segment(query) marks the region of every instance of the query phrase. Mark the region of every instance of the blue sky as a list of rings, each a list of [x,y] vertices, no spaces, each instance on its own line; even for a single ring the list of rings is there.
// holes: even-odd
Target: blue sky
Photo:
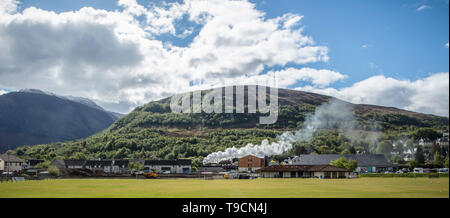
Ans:
[[[123,68],[140,63],[147,68],[130,69],[128,73],[106,67],[98,61],[94,63],[80,62],[83,67],[73,63],[73,55],[81,50],[75,49],[70,55],[56,49],[57,57],[68,55],[60,60],[38,65],[43,73],[34,73],[36,83],[27,83],[15,71],[0,73],[0,94],[24,88],[38,88],[57,93],[91,98],[108,109],[125,113],[136,106],[184,90],[178,88],[181,84],[194,85],[193,79],[220,75],[222,80],[235,76],[236,81],[244,74],[248,76],[246,70],[257,72],[261,75],[275,71],[281,75],[297,74],[289,81],[279,81],[287,88],[330,95],[355,103],[363,103],[397,107],[409,110],[448,116],[449,29],[449,0],[303,0],[248,0],[256,7],[240,11],[244,20],[254,21],[250,15],[256,11],[264,14],[261,29],[278,18],[287,23],[290,14],[303,16],[285,39],[289,40],[299,36],[294,31],[303,28],[301,35],[312,38],[315,43],[307,45],[317,53],[305,54],[310,58],[318,58],[313,61],[301,61],[294,58],[284,57],[272,63],[270,59],[243,55],[239,60],[247,60],[233,66],[233,57],[221,57],[221,62],[213,64],[215,60],[205,50],[223,48],[194,45],[193,41],[201,39],[200,32],[213,34],[203,39],[220,39],[220,32],[205,31],[204,24],[187,20],[194,10],[184,10],[181,17],[169,15],[170,20],[162,25],[145,21],[152,16],[154,8],[170,11],[175,8],[172,3],[185,4],[182,0],[159,1],[147,0],[123,0],[123,5],[119,6],[117,1],[107,0],[22,0],[11,14],[18,17],[26,9],[32,7],[40,8],[46,12],[33,12],[23,16],[30,20],[35,19],[48,24],[53,22],[45,19],[47,11],[56,13],[54,20],[74,19],[72,24],[76,24],[83,18],[66,18],[58,13],[71,11],[82,16],[92,16],[96,26],[87,28],[98,28],[105,36],[98,35],[100,43],[109,31],[101,27],[105,23],[94,17],[102,11],[81,11],[82,7],[91,7],[109,12],[117,11],[127,16],[131,14],[141,30],[150,34],[149,39],[164,45],[161,56],[143,55],[136,51],[136,60],[123,61]],[[78,29],[86,24],[71,26],[62,21],[57,24],[75,31],[73,35],[66,36],[60,32],[49,35],[27,26],[21,26],[22,30],[10,34],[26,32],[30,37],[21,41],[40,39],[57,35],[75,40],[85,38],[86,28]],[[111,44],[97,45],[99,49],[105,47],[105,52],[117,52],[117,57],[127,57],[137,49],[126,43],[120,44],[113,40],[123,36],[112,36]],[[181,73],[188,65],[166,70],[167,65],[177,65],[179,61],[172,58],[163,59],[183,49],[177,55],[181,57],[186,54],[187,63],[206,60],[212,62],[199,68],[188,69],[186,74]],[[131,77],[116,83],[106,83],[95,78],[94,74],[98,77],[111,76],[110,80]],[[177,74],[168,85],[158,78],[172,74]],[[124,9],[143,5],[145,12],[132,12]],[[163,86],[151,94],[144,86],[159,85]],[[194,71],[199,69],[204,70],[199,76],[190,78],[188,71]],[[5,26],[17,28],[20,21],[12,19]],[[224,51],[245,52],[245,47],[234,47]],[[6,64],[11,69],[23,68],[13,61]],[[150,70],[150,64],[162,57],[163,61]],[[92,84],[78,85],[77,79],[89,80]],[[321,52],[325,47],[328,60],[324,61]],[[40,55],[35,55],[31,62],[41,61]],[[277,52],[291,55],[293,51],[281,50]],[[22,75],[30,76],[31,72],[21,69]],[[220,12],[209,11],[213,16],[220,17]],[[145,48],[146,43],[137,43],[137,48]],[[109,73],[100,74],[92,73],[92,69]],[[56,69],[64,69],[71,73],[63,72],[52,72]],[[221,6],[225,10],[231,5],[224,2]],[[273,54],[262,49],[264,57]],[[240,22],[238,15],[236,21],[229,21],[229,25]],[[128,30],[136,27],[135,23],[130,23]],[[281,28],[267,34],[283,32]],[[228,73],[214,72],[218,69],[223,69]],[[250,38],[252,33],[239,33]],[[171,53],[170,46],[175,46],[176,51]],[[49,71],[59,78],[49,77]],[[19,54],[11,54],[11,58],[19,57]],[[84,43],[77,42],[76,46],[82,47]],[[296,41],[293,46],[300,45],[301,41]],[[133,31],[128,36],[137,37]],[[255,51],[262,48],[255,44]],[[112,60],[104,60],[109,66]],[[72,72],[84,72],[76,76]],[[157,69],[168,72],[156,73]],[[120,27],[112,21],[111,26]],[[187,29],[189,34],[181,36]],[[249,79],[259,78],[256,74]],[[423,86],[424,92],[417,92]],[[187,81],[177,81],[185,77]],[[244,0],[243,7],[248,6]],[[52,43],[48,40],[42,43]],[[80,33],[80,37],[73,36]],[[299,52],[300,56],[306,53]]]
[[[383,74],[397,78],[417,79],[434,72],[449,72],[449,50],[445,46],[449,38],[449,13],[448,2],[439,0],[426,2],[407,0],[403,1],[399,0],[356,1],[352,0],[337,1],[307,0],[305,1],[276,1],[277,5],[263,4],[259,7],[265,10],[272,16],[290,11],[304,15],[303,23],[306,27],[306,32],[314,37],[315,41],[320,44],[326,44],[329,48],[330,61],[322,66],[351,75],[345,82],[352,83],[374,75]],[[417,12],[417,8],[425,4],[433,8]]]
[[[267,18],[273,18],[288,13],[293,13],[303,15],[302,25],[304,25],[306,34],[312,36],[316,43],[327,46],[329,50],[330,61],[326,63],[315,63],[307,65],[312,67],[325,68],[348,74],[349,78],[334,85],[337,89],[375,75],[381,74],[400,79],[416,80],[427,76],[432,73],[449,71],[449,50],[445,45],[449,40],[449,5],[448,0],[433,0],[425,1],[403,0],[372,0],[366,1],[344,0],[337,1],[321,0],[279,0],[275,1],[267,0],[251,0],[256,3],[257,8],[267,13]],[[33,6],[57,12],[74,11],[86,6],[108,10],[120,10],[115,1],[107,0],[66,0],[62,1],[50,0],[22,0],[21,9]],[[174,40],[179,45],[186,45],[192,38],[179,39],[175,37],[167,37],[166,40]],[[160,4],[160,1],[140,0],[141,5]],[[416,10],[423,5],[431,7],[420,11]]]

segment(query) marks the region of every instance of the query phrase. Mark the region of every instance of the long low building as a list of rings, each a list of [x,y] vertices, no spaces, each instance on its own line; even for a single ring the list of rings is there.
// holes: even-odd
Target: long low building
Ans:
[[[357,161],[357,166],[356,172],[362,173],[366,173],[379,172],[387,170],[393,170],[391,169],[397,166],[387,161],[384,155],[380,154],[348,154],[344,155],[336,154],[326,154],[322,155],[301,155],[293,159],[291,165],[329,165],[331,161],[333,161],[343,157],[347,159],[352,159]]]
[[[323,179],[332,178],[348,178],[351,172],[349,170],[330,165],[273,165],[260,169],[261,177],[266,178],[325,178]]]
[[[154,171],[164,173],[190,174],[192,170],[192,160],[127,160],[54,160],[51,165],[59,168],[74,169],[88,169],[94,171],[102,171],[106,173],[122,174],[126,174],[130,172],[129,165],[130,167],[130,162],[140,162],[144,163],[144,170],[150,171]]]
[[[188,159],[182,159],[184,160],[179,159],[181,160],[146,160],[144,164],[144,171],[154,170],[154,171],[162,173],[183,174],[190,174],[192,170],[192,160]]]

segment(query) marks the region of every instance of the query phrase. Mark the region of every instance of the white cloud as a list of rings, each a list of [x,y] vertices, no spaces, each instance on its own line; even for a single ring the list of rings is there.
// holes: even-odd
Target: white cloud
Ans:
[[[0,15],[6,13],[12,13],[16,12],[19,2],[16,0],[1,0],[0,3]]]
[[[138,4],[136,0],[118,0],[118,5],[124,7],[124,12],[133,15],[139,16],[144,14],[147,12],[146,8],[139,4]]]
[[[116,11],[99,10],[87,7],[73,12],[56,13],[32,7],[16,13],[16,2],[5,4],[2,10],[9,12],[0,14],[0,49],[3,53],[0,57],[0,86],[15,90],[26,88],[37,88],[63,95],[70,95],[90,98],[109,108],[126,112],[132,107],[176,93],[188,90],[190,81],[201,80],[202,84],[225,83],[245,77],[250,79],[258,76],[265,68],[289,64],[300,64],[328,61],[327,47],[316,46],[312,38],[303,34],[300,24],[302,15],[288,14],[270,19],[265,17],[265,13],[256,9],[254,4],[244,0],[233,1],[229,0],[187,0],[182,3],[164,3],[145,8],[134,0],[121,0],[117,2],[124,10]],[[179,37],[184,37],[194,32],[192,27],[177,27],[177,22],[186,18],[198,27],[198,33],[188,45],[180,47],[157,39],[161,34],[169,34]],[[311,74],[323,72],[319,71],[301,69],[299,75],[292,80],[307,80],[318,86],[326,84],[330,81]]]
[[[276,87],[281,88],[287,88],[291,87],[300,82],[310,83],[312,87],[319,88],[325,87],[340,80],[347,78],[347,75],[344,75],[338,72],[333,71],[324,69],[320,70],[309,68],[303,68],[299,69],[295,68],[288,68],[283,70],[277,71],[270,71],[265,74],[249,76],[242,76],[226,80],[220,79],[213,79],[206,81],[202,81],[196,84],[190,88],[190,90],[207,89],[225,86],[234,85],[259,85]]]
[[[0,95],[2,95],[8,93],[7,91],[3,90],[0,89]]]
[[[309,91],[322,94],[334,96],[341,99],[360,104],[372,104],[385,106],[396,107],[408,110],[445,116],[449,117],[449,73],[437,73],[425,78],[414,81],[404,80],[400,80],[383,76],[375,76],[356,83],[349,87],[339,89],[329,88],[302,87],[298,87],[297,90]]]
[[[312,38],[305,35],[300,24],[302,15],[290,14],[268,19],[264,12],[257,10],[254,4],[244,0],[186,0],[182,3],[162,3],[148,8],[138,4],[136,0],[121,0],[117,2],[124,10],[114,11],[99,10],[87,7],[73,12],[57,13],[32,7],[17,13],[17,1],[1,0],[0,8],[0,87],[15,90],[27,88],[37,88],[59,94],[85,97],[95,100],[101,105],[120,112],[128,112],[132,107],[173,94],[195,89],[234,84],[250,84],[271,85],[275,73],[278,87],[291,87],[301,82],[312,84],[298,89],[328,94],[356,103],[376,104],[435,114],[448,115],[448,73],[436,74],[424,79],[415,81],[399,80],[382,76],[373,77],[341,89],[327,88],[333,83],[345,79],[346,75],[326,69],[319,70],[310,68],[284,68],[288,64],[303,64],[328,61],[328,47],[317,46]],[[185,37],[195,32],[199,33],[186,46],[175,46],[158,38],[166,33],[178,37]],[[187,27],[178,25],[182,19],[195,24]],[[278,71],[260,74],[272,67],[277,67]],[[193,80],[196,86],[190,86]]]
[[[448,49],[449,47],[449,43],[448,41],[445,45]]]
[[[433,7],[426,5],[422,5],[420,6],[415,10],[420,11],[422,11],[426,9],[430,9]]]
[[[324,70],[320,70],[309,68],[296,69],[294,68],[287,68],[289,69],[273,72],[274,71],[268,72],[268,76],[270,80],[274,72],[275,74],[278,86],[284,88],[294,85],[298,82],[303,81],[310,82],[316,87],[324,87],[343,79],[347,78],[347,76],[342,74],[341,73],[323,69]]]

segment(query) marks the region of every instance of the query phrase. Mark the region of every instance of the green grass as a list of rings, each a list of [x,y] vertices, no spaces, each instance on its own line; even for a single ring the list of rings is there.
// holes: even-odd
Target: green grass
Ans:
[[[123,197],[140,198],[167,198],[171,197],[180,198],[272,198],[331,198],[342,197],[397,198],[449,198],[449,178],[440,178],[436,179],[422,178],[360,178],[356,179],[325,180],[313,179],[266,179],[244,180],[211,180],[189,179],[174,179],[168,180],[164,179],[148,180],[120,179],[65,179],[0,183],[0,198],[27,198],[40,197],[47,198],[60,197],[64,198],[93,197],[119,198]]]

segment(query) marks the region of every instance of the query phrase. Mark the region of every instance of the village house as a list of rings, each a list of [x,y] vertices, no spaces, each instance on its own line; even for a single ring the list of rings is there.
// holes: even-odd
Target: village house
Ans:
[[[256,171],[268,165],[268,163],[267,158],[263,157],[257,157],[252,155],[248,155],[238,159],[238,167],[239,171],[255,172]]]
[[[0,154],[0,172],[18,172],[22,170],[25,165],[25,161],[15,156],[11,155],[6,155]]]
[[[84,166],[85,160],[64,160],[65,168],[72,169],[80,169],[84,168]]]
[[[153,170],[160,173],[184,174],[190,174],[192,170],[192,160],[186,159],[182,159],[184,160],[146,160],[144,164],[144,171],[149,171]]]
[[[348,178],[351,172],[349,170],[330,165],[274,165],[266,167],[259,170],[261,177],[266,178],[314,178],[329,179],[344,178]]]
[[[83,164],[84,168],[89,169],[93,171],[102,171],[106,173],[111,173],[112,171],[112,165],[113,161],[111,160],[88,160]]]
[[[300,165],[304,166],[319,165],[329,165],[331,161],[333,161],[343,157],[347,159],[352,159],[357,161],[357,168],[355,171],[359,173],[371,173],[380,172],[388,170],[392,170],[396,165],[393,164],[387,161],[384,155],[380,154],[348,154],[344,155],[336,154],[327,154],[323,155],[302,155],[295,157],[292,161],[292,165]]]
[[[36,159],[35,158],[31,158],[26,161],[27,168],[33,168],[37,165],[46,161],[42,160]]]
[[[426,138],[427,139],[420,139],[419,142],[419,146],[421,146],[423,150],[423,152],[427,155],[429,155],[431,151],[434,144],[437,143],[437,139],[436,141],[431,140]]]
[[[435,154],[432,154],[433,147],[437,145],[437,146],[441,147],[444,151],[448,152],[449,148],[449,143],[448,132],[444,132],[446,133],[443,133],[442,137],[435,140],[430,140],[426,138],[424,139],[420,139],[419,142],[419,146],[421,146],[425,155],[430,157],[431,155],[431,157]]]
[[[427,138],[423,139],[423,138],[419,140],[419,145],[423,147],[431,147],[433,145],[433,141]]]
[[[113,162],[112,171],[113,173],[118,174],[125,174],[129,173],[129,165],[130,161],[128,160],[114,160]]]
[[[129,173],[129,166],[130,160],[55,160],[50,164],[59,168],[76,169],[88,169],[94,171],[102,171],[106,173],[124,174]]]
[[[449,145],[449,139],[447,138],[440,138],[436,140],[436,143],[442,147],[448,147]]]

